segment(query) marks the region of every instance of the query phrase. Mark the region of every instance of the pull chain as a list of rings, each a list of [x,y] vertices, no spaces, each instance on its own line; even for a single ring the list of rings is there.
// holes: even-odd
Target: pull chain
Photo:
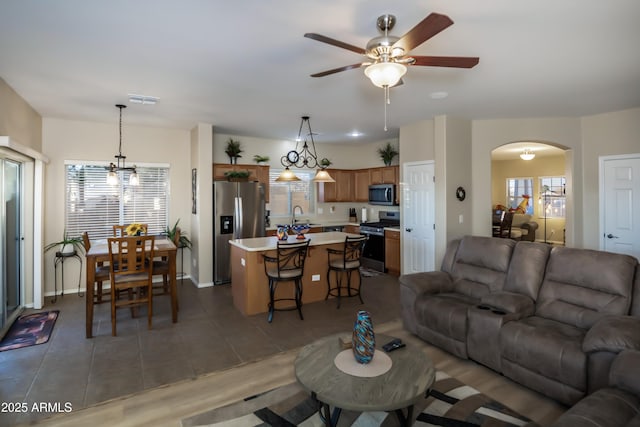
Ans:
[[[387,109],[387,105],[390,105],[390,90],[389,86],[385,86],[383,87],[384,91],[384,129],[385,133],[388,130],[387,125],[388,118]]]

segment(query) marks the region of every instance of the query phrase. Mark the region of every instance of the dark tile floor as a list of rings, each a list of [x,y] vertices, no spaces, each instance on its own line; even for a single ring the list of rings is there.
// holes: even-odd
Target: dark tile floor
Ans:
[[[169,296],[155,297],[154,302],[153,330],[148,330],[144,313],[132,320],[129,310],[120,310],[118,314],[118,337],[111,336],[109,303],[96,306],[94,325],[94,338],[86,340],[84,332],[85,317],[84,298],[69,293],[54,304],[48,303],[44,310],[61,310],[49,343],[0,353],[0,402],[26,403],[29,409],[35,403],[69,403],[76,410],[110,399],[222,369],[305,345],[320,337],[352,328],[357,310],[364,309],[370,312],[375,323],[383,323],[400,317],[399,289],[397,278],[385,275],[363,278],[363,305],[355,298],[343,298],[341,308],[337,310],[335,299],[303,306],[304,321],[300,321],[296,311],[275,312],[273,323],[267,323],[266,315],[244,316],[233,307],[230,285],[198,289],[186,280],[178,284],[180,308],[178,324],[171,323]],[[0,411],[0,426],[32,421],[48,415],[29,410],[22,414]]]

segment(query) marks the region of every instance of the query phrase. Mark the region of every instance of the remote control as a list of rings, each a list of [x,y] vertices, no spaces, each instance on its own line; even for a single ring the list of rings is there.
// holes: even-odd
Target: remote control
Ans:
[[[383,350],[386,352],[390,352],[399,348],[405,347],[405,344],[399,339],[394,339],[383,346]]]

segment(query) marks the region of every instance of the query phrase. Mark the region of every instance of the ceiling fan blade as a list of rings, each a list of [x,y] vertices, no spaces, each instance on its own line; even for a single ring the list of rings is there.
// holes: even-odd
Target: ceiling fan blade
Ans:
[[[479,57],[465,57],[443,56],[411,56],[416,60],[412,65],[423,66],[452,67],[457,68],[471,68],[479,63]]]
[[[431,13],[396,42],[393,46],[393,48],[402,48],[407,53],[424,42],[453,24],[453,21],[448,16],[435,13]]]
[[[366,53],[365,49],[334,39],[319,34],[313,33],[305,33],[304,37],[308,38],[325,43],[355,52],[356,53],[364,55]]]
[[[352,69],[361,67],[365,64],[361,63],[357,63],[359,64],[354,64],[329,70],[317,73],[311,75],[311,77],[323,77],[332,74]]]

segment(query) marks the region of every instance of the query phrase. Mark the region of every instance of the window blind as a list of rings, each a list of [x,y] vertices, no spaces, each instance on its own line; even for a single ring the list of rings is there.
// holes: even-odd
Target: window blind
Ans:
[[[168,225],[169,187],[169,168],[165,166],[145,166],[136,168],[139,178],[139,186],[129,186],[129,171],[118,171],[120,184],[114,186],[106,184],[107,165],[66,162],[66,172],[65,229],[68,236],[79,237],[84,231],[88,232],[91,239],[109,238],[113,234],[112,225],[117,224],[144,223],[148,225],[148,234],[162,234]]]
[[[315,210],[314,195],[314,184],[312,180],[315,175],[315,171],[293,170],[293,172],[302,180],[290,182],[277,182],[276,180],[283,170],[271,169],[269,173],[269,207],[271,216],[275,217],[291,215],[293,206],[298,205],[302,207],[303,211],[306,215],[312,214]]]

